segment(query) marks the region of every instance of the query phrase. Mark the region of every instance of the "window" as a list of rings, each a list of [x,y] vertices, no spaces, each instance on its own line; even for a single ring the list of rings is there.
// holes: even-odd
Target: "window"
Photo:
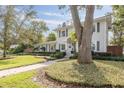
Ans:
[[[65,50],[65,44],[61,44],[61,49],[64,50]]]
[[[97,22],[97,32],[100,32],[100,24],[101,23]]]
[[[95,44],[92,44],[92,51],[96,50],[95,49]]]
[[[65,31],[62,31],[62,35],[64,38],[65,35]]]
[[[101,50],[100,49],[100,43],[101,42],[97,41],[97,51]]]

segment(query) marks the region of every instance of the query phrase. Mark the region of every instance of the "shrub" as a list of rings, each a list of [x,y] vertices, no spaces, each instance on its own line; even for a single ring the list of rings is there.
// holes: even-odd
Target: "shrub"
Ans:
[[[58,58],[62,58],[67,54],[65,52],[61,52],[57,51],[58,52],[32,52],[33,55],[46,56],[54,57],[55,58],[60,59]]]
[[[93,59],[101,60],[105,60],[118,61],[124,61],[124,57],[123,56],[117,57],[113,56],[109,57],[101,56],[93,56]]]
[[[56,52],[55,54],[51,54],[51,57],[58,58],[56,59],[62,58],[67,54],[64,52]]]
[[[33,46],[21,44],[17,47],[12,49],[11,48],[9,52],[13,54],[16,54],[23,53],[25,49],[33,48],[31,47]]]
[[[55,52],[32,52],[33,55],[46,56],[52,56],[50,55],[55,54]]]
[[[92,55],[95,56],[114,56],[110,53],[106,52],[93,52],[92,50]]]

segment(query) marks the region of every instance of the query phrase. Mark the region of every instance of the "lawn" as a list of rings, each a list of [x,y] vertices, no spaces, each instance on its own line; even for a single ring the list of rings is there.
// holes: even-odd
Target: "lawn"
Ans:
[[[64,82],[66,83],[77,84],[81,86],[90,87],[124,87],[124,62],[107,61],[103,61],[97,60],[93,62],[95,63],[89,64],[82,64],[82,65],[77,63],[76,60],[68,60],[70,61],[65,61],[56,63],[46,68],[45,70],[48,76],[58,81]]]
[[[10,68],[16,67],[23,66],[31,64],[33,64],[46,61],[44,58],[37,57],[29,55],[25,55],[23,56],[15,56],[14,58],[10,59],[0,60],[0,70]]]
[[[0,87],[3,88],[38,88],[42,86],[38,85],[35,81],[34,83],[32,78],[34,78],[32,77],[36,75],[36,71],[34,70],[32,71],[30,71],[17,74],[8,76],[6,77],[0,78]]]

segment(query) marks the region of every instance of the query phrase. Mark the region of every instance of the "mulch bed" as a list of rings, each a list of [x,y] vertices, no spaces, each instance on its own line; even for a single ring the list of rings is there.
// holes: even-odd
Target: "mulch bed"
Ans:
[[[39,69],[41,70],[38,70],[38,75],[37,76],[33,78],[35,82],[36,82],[42,86],[44,86],[50,88],[78,88],[82,86],[76,86],[72,84],[66,84],[62,82],[57,82],[59,81],[54,80],[47,76],[45,72],[44,73],[43,69]]]

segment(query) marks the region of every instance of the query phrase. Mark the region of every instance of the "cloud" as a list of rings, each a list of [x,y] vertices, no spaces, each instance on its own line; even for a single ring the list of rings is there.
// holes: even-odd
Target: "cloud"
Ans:
[[[55,16],[62,17],[63,15],[59,13],[55,13],[45,12],[42,14],[49,16]]]
[[[40,19],[36,18],[38,19],[32,19],[32,21],[43,21],[47,23],[45,24],[52,25],[56,25],[61,24],[65,21],[63,20],[56,20],[44,19]]]

